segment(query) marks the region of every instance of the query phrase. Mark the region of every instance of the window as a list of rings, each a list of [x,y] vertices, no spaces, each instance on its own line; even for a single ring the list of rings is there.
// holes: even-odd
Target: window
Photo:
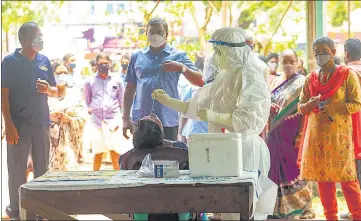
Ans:
[[[91,5],[90,12],[90,14],[94,15],[95,13],[95,7],[93,2]]]
[[[118,5],[117,3],[117,11],[122,10],[124,10],[125,7],[123,3],[119,3]]]
[[[112,3],[108,3],[107,6],[107,11],[106,9],[107,14],[113,14],[114,12],[114,8]]]

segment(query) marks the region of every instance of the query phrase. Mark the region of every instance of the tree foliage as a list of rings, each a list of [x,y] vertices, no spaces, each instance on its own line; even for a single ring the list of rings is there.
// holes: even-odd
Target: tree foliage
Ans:
[[[348,2],[346,1],[327,1],[326,4],[326,13],[329,18],[330,18],[330,22],[333,27],[339,27],[343,26],[344,23],[348,21]],[[361,8],[361,1],[350,1],[350,7],[351,5],[350,11]]]
[[[45,20],[50,21],[54,20],[59,21],[59,19],[56,15],[55,11],[63,5],[63,1],[51,1],[51,7],[48,3],[50,2],[34,1],[2,1],[2,30],[7,33],[12,27],[16,27],[26,22],[32,21],[38,23],[39,25],[43,25]]]
[[[238,21],[238,26],[244,29],[254,29],[255,35],[265,36],[265,41],[256,43],[256,48],[257,52],[267,55],[271,51],[279,52],[287,48],[295,48],[298,36],[286,31],[283,25],[286,21],[291,21],[295,23],[295,25],[305,25],[305,20],[303,15],[298,12],[305,10],[305,3],[300,1],[245,1],[237,4],[241,9],[240,15]],[[292,41],[284,42],[274,42],[274,36],[280,34],[285,37],[288,37]],[[268,20],[262,23],[256,22],[256,15],[265,14],[266,12]]]

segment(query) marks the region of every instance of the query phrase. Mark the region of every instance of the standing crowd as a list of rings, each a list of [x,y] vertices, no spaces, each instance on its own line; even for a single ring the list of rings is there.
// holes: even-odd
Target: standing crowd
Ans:
[[[235,132],[243,134],[244,169],[259,170],[279,186],[273,214],[258,214],[256,207],[255,219],[289,219],[295,218],[308,219],[316,217],[312,207],[312,182],[316,182],[327,220],[337,220],[336,182],[340,182],[349,210],[342,217],[361,221],[361,194],[360,190],[361,160],[361,41],[352,37],[344,45],[344,65],[337,59],[334,42],[329,37],[319,37],[313,44],[313,52],[318,68],[309,72],[304,67],[304,63],[293,49],[287,49],[280,54],[270,53],[265,57],[257,56],[253,51],[254,41],[241,28],[225,28],[215,31],[210,40],[214,50],[211,54],[197,53],[195,64],[190,60],[187,54],[167,43],[168,25],[162,18],[152,18],[147,25],[146,32],[150,46],[138,50],[131,55],[124,54],[120,62],[121,70],[116,72],[114,63],[106,53],[100,53],[90,64],[93,73],[89,75],[78,71],[76,57],[72,54],[66,54],[62,59],[51,61],[39,52],[43,47],[42,33],[38,25],[32,22],[25,23],[20,27],[18,35],[22,47],[4,58],[1,67],[1,96],[3,120],[3,130],[7,143],[7,150],[10,202],[6,212],[13,219],[19,219],[19,187],[26,182],[28,173],[32,170],[36,179],[47,171],[66,171],[82,162],[88,145],[93,156],[93,170],[100,170],[105,154],[109,154],[114,170],[126,169],[126,159],[133,151],[163,147],[174,147],[186,150],[189,136],[193,134]],[[212,219],[237,219],[237,214],[213,214]],[[190,214],[179,214],[179,220],[189,220]],[[144,220],[144,214],[135,214],[135,220]],[[132,140],[132,147],[127,147],[127,140]]]

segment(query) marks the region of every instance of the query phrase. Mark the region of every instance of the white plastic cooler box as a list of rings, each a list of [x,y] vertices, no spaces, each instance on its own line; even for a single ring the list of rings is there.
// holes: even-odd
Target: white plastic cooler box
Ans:
[[[210,133],[206,134],[194,134],[189,137],[189,162],[190,176],[194,177],[203,176],[240,176],[243,170],[242,145],[242,138],[240,133]]]

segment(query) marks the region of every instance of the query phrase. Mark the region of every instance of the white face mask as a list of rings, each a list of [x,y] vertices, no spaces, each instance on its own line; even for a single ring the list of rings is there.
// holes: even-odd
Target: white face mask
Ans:
[[[317,55],[315,56],[317,64],[321,67],[327,65],[331,60],[331,55],[329,54],[319,54],[321,55]]]
[[[297,66],[295,65],[285,64],[287,65],[282,65],[282,68],[285,74],[287,75],[291,75],[297,72]]]
[[[41,35],[38,36],[37,35],[33,41],[32,42],[32,46],[31,44],[32,49],[36,52],[41,51],[43,48],[43,41]]]
[[[67,81],[67,75],[65,74],[55,74],[55,80],[58,86],[62,86],[66,85]]]
[[[269,68],[271,72],[275,72],[277,70],[278,66],[278,64],[273,62],[269,62],[271,63],[268,63]]]
[[[165,45],[166,40],[164,36],[156,34],[153,34],[148,36],[148,40],[151,46],[156,48],[161,47],[164,43]]]

